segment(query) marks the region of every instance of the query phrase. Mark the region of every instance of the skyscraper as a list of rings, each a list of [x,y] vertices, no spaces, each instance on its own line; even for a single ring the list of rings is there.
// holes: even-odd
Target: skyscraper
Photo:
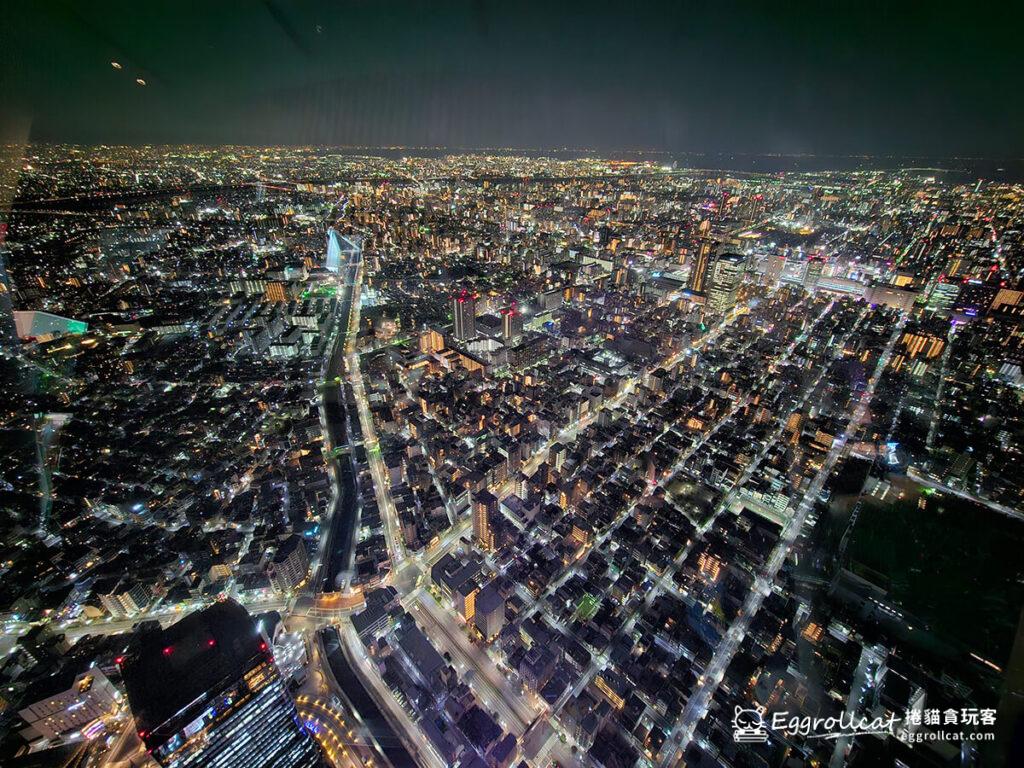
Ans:
[[[327,239],[327,253],[324,268],[331,272],[339,272],[343,262],[348,263],[361,252],[361,242],[358,237],[342,235],[333,228],[328,228]]]
[[[708,297],[708,305],[711,311],[717,313],[726,313],[735,306],[739,286],[742,280],[746,258],[741,255],[727,253],[718,257],[711,271],[711,277],[707,291]]]
[[[482,549],[489,551],[494,550],[494,536],[491,526],[492,516],[497,514],[497,507],[498,503],[496,497],[488,491],[485,490],[473,495],[473,517],[472,522],[474,539]]]
[[[452,310],[454,330],[454,338],[460,341],[468,341],[476,338],[475,317],[477,294],[471,294],[466,288],[452,296]]]
[[[322,765],[319,749],[299,723],[297,713],[279,675],[269,644],[246,609],[231,600],[191,614],[167,629],[144,632],[134,642],[123,665],[123,679],[138,733],[154,760],[162,766],[176,768],[250,768],[257,765],[279,768],[311,768]]]
[[[709,260],[712,244],[710,237],[710,220],[705,219],[699,226],[699,242],[689,277],[689,290],[698,293],[704,293],[706,284]]]
[[[522,334],[523,325],[521,313],[519,311],[516,303],[512,302],[511,306],[501,310],[502,320],[502,337],[504,341],[508,342],[519,338]]]
[[[19,343],[13,309],[13,293],[6,267],[6,249],[0,244],[0,349],[18,349]]]

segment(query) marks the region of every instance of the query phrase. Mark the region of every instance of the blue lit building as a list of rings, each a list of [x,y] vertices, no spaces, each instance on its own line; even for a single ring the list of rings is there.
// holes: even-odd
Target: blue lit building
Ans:
[[[297,712],[281,678],[267,640],[245,608],[230,600],[191,614],[165,630],[143,631],[134,641],[121,670],[139,736],[155,762],[168,768],[251,768],[258,765],[279,768],[313,768],[324,764],[318,747],[300,723]]]
[[[352,262],[361,252],[361,242],[358,237],[343,235],[333,228],[328,228],[327,253],[325,264],[327,270],[336,273],[340,271],[342,264]]]

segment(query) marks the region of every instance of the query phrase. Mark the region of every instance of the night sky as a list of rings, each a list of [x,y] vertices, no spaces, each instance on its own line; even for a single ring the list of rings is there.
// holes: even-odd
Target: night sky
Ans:
[[[542,148],[655,149],[677,152],[789,153],[1012,157],[1024,155],[1022,3],[907,4],[894,2],[746,3],[543,2],[314,2],[208,0],[201,2],[8,1],[0,29],[5,120],[20,119],[32,141],[258,143]]]

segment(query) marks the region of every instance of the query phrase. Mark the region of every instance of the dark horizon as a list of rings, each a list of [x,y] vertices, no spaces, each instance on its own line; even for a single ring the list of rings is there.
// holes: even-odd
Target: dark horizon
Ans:
[[[10,8],[0,35],[5,51],[1,79],[10,115],[22,118],[26,141],[93,144],[177,144],[273,146],[447,147],[470,151],[492,148],[582,152],[976,159],[1014,159],[1024,156],[1024,110],[1015,81],[1022,55],[1014,37],[1021,9],[970,5],[891,7],[877,2],[833,8],[734,2],[714,6],[651,3],[634,10],[610,3],[549,7],[526,3],[281,3],[270,0],[233,5],[104,2],[84,8],[65,1]]]

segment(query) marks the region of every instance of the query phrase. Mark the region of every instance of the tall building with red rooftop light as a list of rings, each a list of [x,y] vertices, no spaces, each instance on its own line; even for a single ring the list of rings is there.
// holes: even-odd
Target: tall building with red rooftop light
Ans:
[[[318,747],[301,725],[293,703],[278,672],[269,643],[245,608],[230,599],[189,615],[167,629],[147,631],[138,636],[122,662],[123,679],[139,736],[155,762],[168,768],[251,768],[256,765],[280,768],[312,768],[324,765]]]
[[[476,327],[475,323],[477,294],[471,292],[466,289],[462,289],[452,296],[453,334],[455,339],[461,341],[469,341],[476,338]]]
[[[512,341],[522,336],[523,326],[522,316],[515,301],[509,306],[501,311],[502,319],[502,337],[505,342]]]

